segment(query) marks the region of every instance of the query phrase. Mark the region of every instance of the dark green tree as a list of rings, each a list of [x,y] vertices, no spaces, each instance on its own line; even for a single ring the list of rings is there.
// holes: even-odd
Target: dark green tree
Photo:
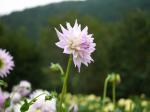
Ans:
[[[145,13],[141,11],[136,11],[138,12],[134,12],[127,15],[120,24],[120,28],[119,26],[117,33],[118,33],[118,39],[116,39],[110,52],[110,57],[111,70],[120,72],[120,73],[122,77],[122,83],[120,87],[121,95],[125,95],[140,94],[144,93],[148,94],[150,90],[150,88],[148,87],[150,80],[149,74],[150,72],[150,52],[149,54],[150,46],[149,47],[150,39],[150,33],[149,31],[150,27],[150,23],[149,18],[146,13]]]

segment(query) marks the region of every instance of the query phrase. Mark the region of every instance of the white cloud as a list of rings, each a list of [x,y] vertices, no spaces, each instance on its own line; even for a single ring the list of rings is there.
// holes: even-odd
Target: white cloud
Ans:
[[[55,3],[63,1],[79,1],[79,0],[0,0],[0,15],[10,14],[11,12],[16,11],[21,11],[27,8],[33,8],[31,7],[41,6],[51,3]],[[81,0],[80,1],[84,1],[85,0]]]

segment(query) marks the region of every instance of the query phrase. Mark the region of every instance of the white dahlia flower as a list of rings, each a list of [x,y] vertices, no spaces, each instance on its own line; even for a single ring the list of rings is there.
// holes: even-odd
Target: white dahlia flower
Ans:
[[[45,96],[51,93],[47,92],[49,91],[37,90],[35,92],[34,91],[32,95],[31,93],[31,97],[30,95],[31,99],[32,99],[38,96],[40,97],[38,97],[35,103],[31,106],[30,107],[28,111],[29,112],[56,112],[56,100],[57,99],[53,98],[50,100],[45,100]],[[41,95],[42,96],[40,96],[38,95]],[[44,92],[45,94],[43,94]],[[42,94],[44,95],[42,95],[40,94]]]

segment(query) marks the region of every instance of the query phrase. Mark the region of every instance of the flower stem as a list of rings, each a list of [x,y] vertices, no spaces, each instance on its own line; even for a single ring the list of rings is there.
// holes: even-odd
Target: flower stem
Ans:
[[[112,83],[112,95],[113,99],[114,111],[115,112],[116,104],[116,76],[115,74],[115,79]]]
[[[132,112],[132,103],[131,101],[130,106],[129,112]]]
[[[102,109],[103,109],[105,104],[107,92],[107,88],[109,79],[109,76],[107,76],[107,78],[105,80],[104,85],[103,96],[102,105]]]
[[[72,56],[70,55],[68,62],[67,68],[64,80],[63,85],[62,91],[60,96],[60,100],[58,110],[59,108],[58,112],[63,112],[62,105],[62,104],[64,100],[65,95],[67,91],[67,84],[69,76],[69,72],[71,67],[72,61]]]
[[[64,75],[64,72],[62,67],[58,64],[58,67],[61,73],[61,75]]]
[[[29,103],[30,104],[31,104],[39,97],[47,93],[42,93],[32,99]]]

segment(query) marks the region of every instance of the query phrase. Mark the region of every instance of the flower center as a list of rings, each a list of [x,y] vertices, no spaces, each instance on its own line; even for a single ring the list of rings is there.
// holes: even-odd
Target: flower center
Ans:
[[[42,110],[38,109],[34,112],[42,112],[40,111]]]
[[[80,37],[78,37],[70,39],[69,43],[70,49],[74,50],[78,50],[80,46],[79,46],[81,42],[81,41]]]
[[[70,41],[70,47],[71,49],[75,49],[75,45],[73,41],[74,40]]]
[[[0,69],[3,65],[3,62],[0,58]]]

